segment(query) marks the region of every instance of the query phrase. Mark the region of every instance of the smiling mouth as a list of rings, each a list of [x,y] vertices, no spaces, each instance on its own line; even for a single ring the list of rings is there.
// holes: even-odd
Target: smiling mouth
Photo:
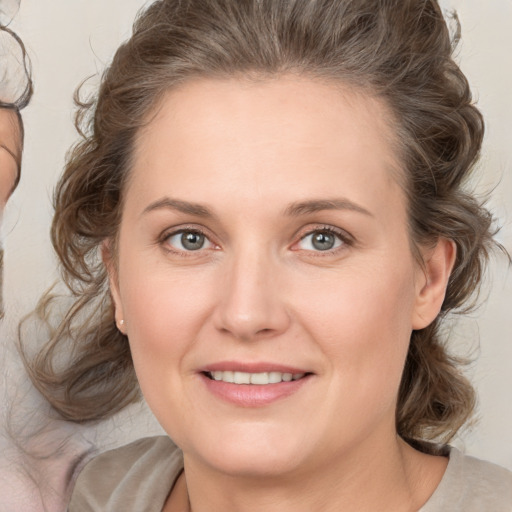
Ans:
[[[283,382],[297,381],[306,377],[310,373],[285,373],[273,371],[269,372],[252,373],[237,371],[206,371],[208,372],[203,372],[205,376],[214,381],[219,381],[227,383],[253,385],[262,385],[277,384]]]

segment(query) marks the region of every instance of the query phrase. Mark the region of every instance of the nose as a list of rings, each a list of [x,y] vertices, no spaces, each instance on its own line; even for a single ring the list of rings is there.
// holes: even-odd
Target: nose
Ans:
[[[254,254],[234,258],[228,265],[220,288],[216,310],[214,314],[214,321],[216,328],[222,332],[242,341],[249,341],[276,336],[286,331],[290,324],[290,317],[283,296],[283,290],[280,284],[278,265],[272,262],[270,257]]]

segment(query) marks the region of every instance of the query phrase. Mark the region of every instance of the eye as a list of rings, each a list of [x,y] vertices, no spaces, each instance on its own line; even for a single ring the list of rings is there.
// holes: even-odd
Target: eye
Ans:
[[[330,230],[322,229],[324,230],[317,230],[309,233],[300,239],[298,246],[301,250],[315,251],[330,251],[339,247],[344,243],[341,236]]]
[[[196,251],[213,247],[212,243],[202,232],[191,230],[183,230],[169,235],[166,239],[166,243],[179,251],[185,252]]]

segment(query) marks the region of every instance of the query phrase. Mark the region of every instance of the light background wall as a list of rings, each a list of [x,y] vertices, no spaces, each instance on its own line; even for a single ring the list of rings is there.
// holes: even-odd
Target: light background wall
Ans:
[[[62,169],[65,152],[76,138],[72,123],[72,93],[81,80],[102,70],[108,62],[114,50],[129,34],[130,26],[136,12],[144,3],[140,0],[22,0],[21,9],[13,25],[25,42],[32,59],[36,89],[33,102],[24,113],[26,129],[26,146],[21,184],[7,208],[3,229],[6,251],[4,292],[12,331],[16,320],[34,307],[36,300],[57,275],[48,235],[51,212],[50,200],[53,186]],[[487,132],[481,166],[480,190],[488,190],[496,186],[489,204],[504,226],[498,238],[512,253],[512,58],[512,0],[444,0],[443,7],[457,9],[462,25],[462,41],[458,57],[487,120]],[[464,353],[471,349],[479,357],[469,372],[479,391],[479,424],[457,441],[471,454],[494,461],[512,469],[512,272],[503,259],[492,262],[490,277],[493,286],[483,307],[454,329],[453,341]],[[137,437],[160,431],[147,412],[135,408],[104,428],[103,445],[121,444]],[[14,357],[4,336],[7,369],[16,368]]]

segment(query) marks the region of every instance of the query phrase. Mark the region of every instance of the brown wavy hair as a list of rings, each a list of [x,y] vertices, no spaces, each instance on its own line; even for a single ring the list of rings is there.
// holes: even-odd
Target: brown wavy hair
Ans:
[[[116,328],[106,272],[98,252],[103,241],[116,239],[123,203],[123,191],[129,173],[134,142],[140,129],[168,90],[196,77],[271,77],[288,73],[347,84],[383,100],[393,113],[408,202],[411,243],[414,251],[443,237],[453,240],[457,247],[456,260],[440,315],[429,327],[413,332],[399,393],[396,417],[398,434],[407,439],[449,440],[471,415],[475,400],[472,387],[460,371],[460,362],[448,354],[441,331],[446,313],[468,309],[473,303],[493,241],[493,217],[465,186],[478,157],[484,132],[483,118],[473,103],[468,82],[452,57],[458,34],[452,39],[437,1],[430,0],[158,0],[138,15],[131,38],[120,47],[102,78],[99,94],[88,101],[79,101],[76,124],[82,138],[69,153],[65,170],[56,188],[51,238],[61,264],[62,276],[72,295],[72,304],[62,320],[53,325],[49,341],[33,358],[26,357],[27,367],[34,384],[64,418],[78,423],[108,417],[140,397],[127,340]],[[49,319],[53,297],[47,294],[39,304],[39,317]],[[60,354],[67,353],[63,364]]]

